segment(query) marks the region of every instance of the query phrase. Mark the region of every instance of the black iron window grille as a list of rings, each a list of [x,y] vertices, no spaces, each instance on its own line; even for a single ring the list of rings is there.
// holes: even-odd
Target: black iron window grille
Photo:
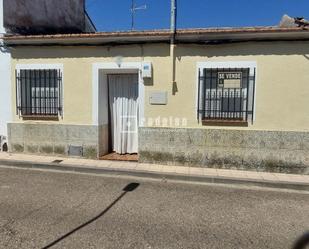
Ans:
[[[199,70],[198,97],[198,120],[207,121],[229,121],[248,122],[250,119],[253,123],[254,98],[255,84],[255,69],[245,68],[205,68]]]
[[[61,70],[52,69],[34,70],[30,70],[22,70],[16,71],[16,87],[17,115],[24,116],[62,116],[62,74]]]

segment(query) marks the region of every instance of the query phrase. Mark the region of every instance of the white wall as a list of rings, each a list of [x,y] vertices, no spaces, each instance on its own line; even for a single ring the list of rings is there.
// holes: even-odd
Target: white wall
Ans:
[[[7,135],[7,122],[11,121],[11,85],[11,81],[10,83],[11,78],[10,74],[11,70],[10,68],[11,64],[11,57],[9,51],[8,51],[2,47],[1,48],[2,43],[1,34],[0,35],[0,135],[8,136]],[[0,0],[0,33],[4,33],[3,20],[3,0]]]
[[[0,54],[0,135],[4,135],[7,136],[7,124],[11,119],[11,97],[10,76],[10,54],[1,51]]]
[[[3,20],[3,0],[0,0],[0,33],[4,33]]]

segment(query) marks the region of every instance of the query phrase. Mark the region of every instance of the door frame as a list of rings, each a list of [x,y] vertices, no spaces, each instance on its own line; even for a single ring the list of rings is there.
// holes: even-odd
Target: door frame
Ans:
[[[103,70],[103,75],[107,75],[113,73],[117,74],[117,73],[121,74],[126,73],[138,73],[138,82],[139,116],[139,127],[143,126],[144,115],[145,93],[145,88],[143,79],[141,74],[142,66],[142,62],[123,62],[120,66],[115,62],[113,63],[93,63],[92,68],[92,121],[93,125],[100,125],[99,122],[99,83],[100,71]]]

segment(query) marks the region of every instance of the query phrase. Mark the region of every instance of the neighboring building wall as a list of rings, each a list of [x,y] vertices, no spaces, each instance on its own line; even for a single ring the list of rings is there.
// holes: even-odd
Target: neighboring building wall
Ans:
[[[4,27],[3,11],[3,0],[0,0],[0,33],[3,34],[5,32]]]
[[[11,74],[10,63],[11,62],[9,53],[4,51],[0,47],[0,76],[1,74],[0,81],[0,135],[8,136],[7,135],[7,122],[11,121],[12,116],[11,103],[11,84],[10,78]],[[0,42],[1,44],[1,39]]]
[[[7,122],[11,121],[12,114],[11,105],[11,77],[10,79],[11,73],[11,69],[10,65],[11,63],[11,59],[10,54],[8,50],[2,47],[2,41],[1,37],[5,32],[3,25],[3,0],[0,0],[0,136],[4,136],[7,137]]]
[[[85,12],[85,0],[26,0],[22,1],[18,0],[4,0],[4,25],[9,33],[30,34],[41,34],[64,33],[77,33],[90,31],[94,31],[89,24]],[[86,31],[86,25],[88,29]]]
[[[304,155],[295,158],[293,165],[300,165],[304,167],[309,164],[305,156],[307,152],[306,142],[297,141],[290,147],[281,144],[283,138],[290,139],[295,135],[294,131],[306,133],[309,127],[309,111],[307,103],[309,92],[309,79],[308,66],[309,42],[290,42],[258,42],[218,45],[177,45],[176,52],[176,70],[177,92],[173,94],[173,86],[171,82],[171,63],[168,44],[119,46],[111,47],[78,47],[65,48],[61,47],[17,48],[13,53],[13,60],[12,77],[16,77],[14,69],[17,64],[33,64],[62,63],[64,70],[64,117],[53,124],[72,125],[95,125],[92,118],[92,64],[102,62],[115,62],[115,57],[119,55],[123,56],[125,62],[134,62],[151,61],[153,65],[153,79],[145,81],[145,127],[155,126],[155,123],[150,124],[149,119],[155,120],[160,117],[161,123],[164,118],[186,120],[184,128],[193,128],[186,131],[211,135],[213,130],[220,138],[228,129],[231,133],[244,132],[252,133],[252,135],[240,135],[246,139],[261,131],[275,131],[269,135],[265,133],[262,137],[266,147],[275,138],[276,148],[282,146],[291,153],[298,152]],[[207,127],[198,122],[196,106],[197,100],[197,63],[208,61],[226,62],[231,61],[255,61],[257,65],[256,90],[256,105],[254,122],[247,127]],[[181,163],[183,160],[171,160],[164,157],[158,157],[159,153],[166,151],[166,144],[160,142],[152,143],[144,137],[145,133],[149,134],[150,140],[160,131],[164,134],[165,130],[160,128],[154,129],[140,128],[140,143],[141,161],[145,161],[165,163]],[[154,90],[167,91],[168,95],[168,105],[149,105],[149,95]],[[226,158],[226,147],[216,146],[216,153],[219,158]],[[32,121],[25,121],[14,115],[14,123],[22,125]],[[12,102],[15,107],[15,84],[13,84]],[[172,128],[182,128],[168,122],[164,126]],[[270,160],[271,156],[266,160],[278,162],[282,159],[273,155],[274,160]],[[46,124],[46,121],[36,121],[37,125]],[[244,154],[240,148],[238,157],[242,158]],[[199,150],[209,150],[207,146],[202,146]],[[170,142],[170,146],[175,148],[178,144]],[[225,144],[230,148],[234,148],[235,144]],[[261,161],[262,157],[258,158],[254,161]],[[183,130],[179,129],[179,137]],[[225,165],[233,165],[227,161]],[[208,162],[203,166],[210,166]],[[176,147],[175,152],[180,151]],[[190,148],[190,144],[185,143]]]

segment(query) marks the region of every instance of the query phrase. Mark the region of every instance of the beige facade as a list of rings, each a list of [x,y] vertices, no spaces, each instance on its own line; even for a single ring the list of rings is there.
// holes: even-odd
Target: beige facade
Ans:
[[[159,117],[163,119],[178,118],[187,120],[186,126],[192,128],[203,126],[197,120],[196,108],[197,98],[197,63],[213,61],[222,62],[245,61],[256,62],[257,68],[256,82],[255,115],[255,121],[247,127],[237,129],[292,131],[307,131],[309,127],[309,110],[308,106],[309,86],[309,42],[254,42],[218,45],[197,45],[181,44],[176,46],[176,76],[177,92],[173,93],[172,76],[172,61],[170,57],[170,46],[166,44],[133,45],[92,47],[18,47],[12,51],[12,79],[15,79],[15,69],[18,64],[63,64],[64,108],[63,119],[54,122],[65,124],[89,125],[93,124],[92,110],[93,64],[104,62],[115,63],[115,57],[121,55],[124,62],[134,62],[151,61],[153,66],[153,79],[145,81],[145,97],[144,110],[146,121],[145,126],[149,125],[149,118],[155,119]],[[149,93],[155,90],[168,91],[168,105],[149,105]],[[15,91],[15,84],[12,84],[12,107],[16,106]],[[14,122],[34,122],[32,121],[24,121],[14,113]],[[166,126],[171,126],[170,121]]]
[[[309,86],[309,41],[275,41],[263,42],[259,41],[210,45],[186,44],[177,44],[174,61],[170,54],[170,45],[166,43],[140,44],[107,46],[18,46],[12,50],[12,79],[15,79],[15,69],[24,67],[37,68],[56,65],[62,69],[63,77],[63,116],[56,121],[40,120],[25,120],[14,112],[16,106],[15,81],[12,85],[13,122],[9,124],[9,136],[10,150],[20,152],[71,155],[72,146],[82,150],[80,156],[96,158],[109,152],[109,130],[106,117],[107,101],[102,101],[105,97],[102,77],[108,73],[128,72],[128,65],[134,65],[132,72],[137,72],[143,62],[151,62],[153,67],[152,78],[143,80],[140,76],[139,96],[141,100],[140,107],[144,123],[140,127],[138,133],[138,152],[140,162],[193,165],[204,167],[236,168],[254,170],[309,174],[309,110],[308,106]],[[254,65],[255,72],[254,111],[253,121],[249,118],[247,127],[233,126],[205,126],[197,117],[198,89],[198,68],[211,64],[233,67],[237,65]],[[150,105],[150,95],[155,91],[167,92],[167,105]],[[176,84],[172,84],[173,60],[175,64],[175,76]]]

